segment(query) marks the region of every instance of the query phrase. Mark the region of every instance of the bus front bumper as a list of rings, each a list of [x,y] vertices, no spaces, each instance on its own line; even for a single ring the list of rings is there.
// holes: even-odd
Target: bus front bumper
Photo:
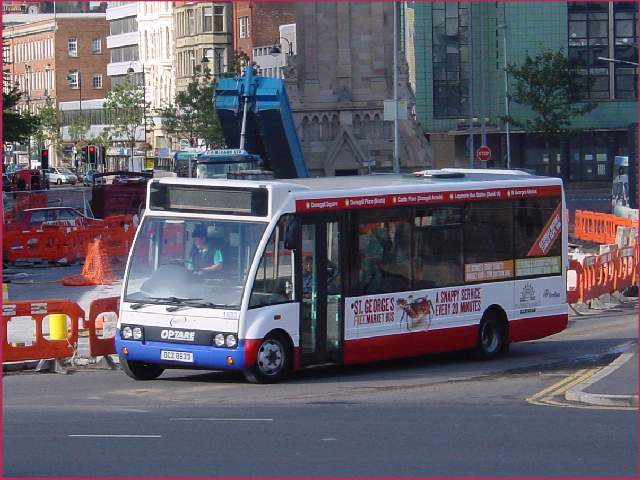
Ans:
[[[116,354],[131,361],[158,364],[166,367],[223,370],[245,370],[245,342],[241,339],[237,348],[219,348],[214,346],[150,341],[121,340],[118,330],[115,338]],[[166,356],[172,356],[183,360],[167,360]],[[175,352],[168,354],[163,352]]]

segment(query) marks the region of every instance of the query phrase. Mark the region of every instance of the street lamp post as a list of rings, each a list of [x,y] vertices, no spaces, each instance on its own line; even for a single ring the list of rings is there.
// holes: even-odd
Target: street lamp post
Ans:
[[[270,54],[275,55],[282,53],[282,47],[279,41],[283,40],[287,43],[288,47],[288,52],[289,53],[285,54],[283,63],[282,67],[287,67],[287,56],[291,57],[294,55],[292,42],[288,39],[284,37],[279,37],[269,51]]]
[[[30,76],[32,70],[30,64],[25,64],[24,68],[25,72],[25,88],[26,94],[25,101],[26,99],[27,110],[30,115],[31,112],[30,108],[31,92],[31,84],[29,76]],[[31,135],[29,135],[27,148],[28,154],[29,164],[29,168],[31,168]]]
[[[398,25],[398,17],[397,10],[400,3],[394,1],[393,4],[393,90],[394,112],[394,125],[393,158],[393,173],[400,174],[400,157],[399,130],[398,107],[398,51],[399,47],[398,36],[399,32]]]
[[[81,73],[78,71],[75,72],[79,93],[79,105],[80,121],[83,122],[82,105],[82,88]],[[67,80],[71,86],[74,79],[73,75],[68,75]],[[78,167],[77,157],[76,158],[76,167]],[[77,151],[75,155],[77,156]],[[82,140],[82,138],[79,139]]]
[[[508,72],[507,68],[508,64],[507,57],[507,38],[506,33],[507,25],[503,24],[498,26],[497,29],[502,29],[504,68],[504,86],[505,108],[505,114],[506,118],[505,122],[506,136],[507,169],[510,169],[511,165],[511,157],[510,134],[510,123],[509,119],[510,113],[508,79]]]
[[[142,70],[143,98],[143,117],[145,153],[145,159],[146,157],[147,130],[146,104],[146,85],[145,64],[143,63],[141,64]],[[131,167],[134,168],[134,159],[135,137],[135,131],[134,133],[134,141],[131,148],[131,159],[132,163]],[[135,71],[130,64],[127,70],[127,74],[133,77]]]
[[[622,60],[604,57],[598,57],[597,59],[600,61],[605,61],[613,63],[627,64],[633,66],[637,67],[640,65],[636,62],[633,62],[625,60]]]

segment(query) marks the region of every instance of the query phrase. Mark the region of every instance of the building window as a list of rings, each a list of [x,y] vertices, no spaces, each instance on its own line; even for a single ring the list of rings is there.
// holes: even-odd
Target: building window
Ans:
[[[92,79],[92,85],[93,89],[101,89],[103,88],[102,79],[102,75],[100,74],[93,74]]]
[[[203,31],[205,32],[209,32],[213,31],[213,7],[209,6],[210,7],[204,7],[202,11],[203,15]]]
[[[94,38],[92,41],[92,53],[95,54],[101,54],[101,38]]]
[[[569,32],[569,57],[589,88],[589,98],[595,100],[621,99],[630,100],[637,98],[637,64],[637,45],[638,33],[637,29],[638,15],[637,2],[570,2],[568,6]],[[602,57],[614,59],[619,62],[598,59]]]
[[[225,6],[214,6],[214,11],[213,28],[215,32],[220,32],[224,31],[224,22]]]
[[[432,4],[432,31],[433,53],[432,59],[433,73],[433,111],[434,117],[459,117],[466,114],[468,109],[469,87],[469,5],[464,2],[438,2]]]
[[[569,58],[578,70],[578,74],[583,78],[585,84],[589,86],[588,95],[590,99],[610,99],[609,80],[609,62],[598,60],[599,57],[609,57],[609,37],[608,33],[609,15],[608,2],[571,2],[568,7],[569,31]]]
[[[78,55],[78,39],[74,37],[68,39],[68,56],[71,57],[77,57]]]
[[[614,26],[614,59],[621,60],[638,64],[638,6],[636,2],[613,2]],[[630,64],[618,63],[614,63],[615,83],[615,98],[633,100],[638,98],[638,67]]]
[[[127,17],[121,19],[110,21],[110,35],[115,35],[133,32],[138,31],[137,17]]]
[[[194,10],[190,9],[186,11],[187,15],[188,34],[195,34],[196,32],[196,26]]]
[[[138,45],[128,45],[130,46],[118,47],[110,49],[111,57],[111,63],[136,61],[139,60],[139,56]]]
[[[250,37],[249,28],[249,18],[248,16],[244,16],[239,18],[239,37],[242,38],[248,38]]]
[[[67,78],[69,85],[70,89],[78,89],[79,87],[79,72],[76,70],[70,70],[68,73]]]

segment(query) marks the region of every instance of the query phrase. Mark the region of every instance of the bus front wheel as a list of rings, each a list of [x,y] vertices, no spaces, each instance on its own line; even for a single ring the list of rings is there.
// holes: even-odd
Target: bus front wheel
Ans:
[[[291,348],[286,338],[282,335],[275,334],[267,336],[263,341],[258,349],[255,365],[244,371],[245,376],[250,383],[275,383],[285,378],[291,369],[292,361],[292,357]]]
[[[484,315],[480,323],[478,334],[478,343],[476,349],[476,353],[478,357],[484,360],[494,359],[500,355],[507,352],[509,348],[508,333],[506,322],[498,315],[493,312]]]
[[[137,380],[152,380],[158,378],[163,372],[165,369],[158,365],[132,361],[126,359],[120,356],[120,365],[125,374],[131,378]]]

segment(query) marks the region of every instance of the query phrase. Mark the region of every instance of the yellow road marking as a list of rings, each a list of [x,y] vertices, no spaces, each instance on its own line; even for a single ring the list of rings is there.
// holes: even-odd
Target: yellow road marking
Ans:
[[[568,408],[595,409],[614,410],[637,410],[637,407],[626,407],[604,406],[580,404],[566,403],[554,398],[565,393],[569,389],[583,382],[594,375],[601,370],[601,367],[594,367],[596,368],[582,369],[557,382],[526,399],[527,403],[540,406],[550,406]]]

